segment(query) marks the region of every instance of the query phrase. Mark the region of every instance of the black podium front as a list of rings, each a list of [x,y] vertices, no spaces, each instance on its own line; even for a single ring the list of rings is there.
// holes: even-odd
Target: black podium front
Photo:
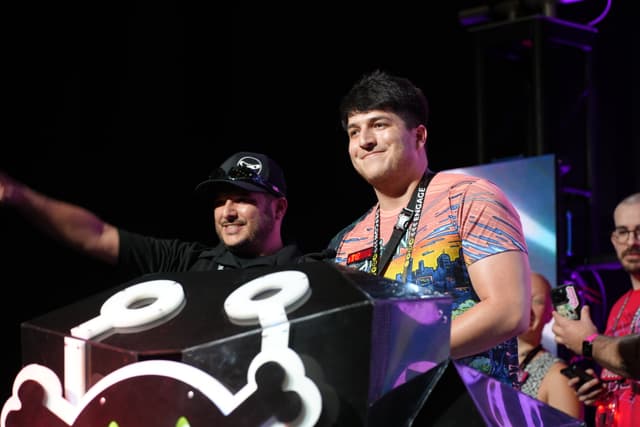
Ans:
[[[443,425],[462,407],[469,409],[468,425],[491,425],[498,417],[526,422],[518,425],[583,425],[575,420],[465,366],[459,366],[449,359],[450,298],[413,284],[402,284],[331,264],[317,262],[284,268],[147,275],[22,324],[23,368],[14,381],[12,397],[3,405],[1,427],[88,427],[165,426],[169,427],[290,425],[301,426]]]

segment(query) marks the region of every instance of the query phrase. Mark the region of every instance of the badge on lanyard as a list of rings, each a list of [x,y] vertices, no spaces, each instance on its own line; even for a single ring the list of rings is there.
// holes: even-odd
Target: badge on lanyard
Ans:
[[[348,255],[346,264],[349,265],[372,257],[374,249],[373,247],[369,247],[356,252],[352,253]]]

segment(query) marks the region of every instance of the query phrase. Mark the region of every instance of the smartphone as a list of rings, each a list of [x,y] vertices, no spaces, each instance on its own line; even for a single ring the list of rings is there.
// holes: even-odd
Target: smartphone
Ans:
[[[595,378],[594,376],[586,372],[583,368],[576,364],[572,364],[567,367],[562,369],[561,373],[570,379],[576,377],[580,378],[579,382],[576,386],[576,389],[583,385],[585,383]]]
[[[575,285],[573,284],[566,284],[553,288],[551,291],[552,302],[555,310],[561,315],[570,319],[577,320],[580,318],[580,312],[582,305],[580,298]]]

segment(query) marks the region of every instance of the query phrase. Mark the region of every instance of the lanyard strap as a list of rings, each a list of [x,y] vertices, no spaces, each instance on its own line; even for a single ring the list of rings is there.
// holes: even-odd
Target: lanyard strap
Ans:
[[[632,294],[633,293],[633,289],[629,291],[628,291],[622,305],[619,310],[616,317],[611,329],[613,335],[617,332],[616,330],[620,319]],[[633,322],[630,326],[632,332],[634,326]]]
[[[529,364],[536,354],[542,350],[542,345],[540,344],[528,352],[523,361],[519,365],[519,367],[517,375],[518,387],[522,387],[528,378],[529,377],[529,373],[525,371],[526,368]]]
[[[531,361],[542,348],[541,344],[531,350],[526,356],[522,362],[519,366],[520,369],[523,370],[526,368]]]
[[[409,226],[412,225],[411,236],[405,262],[405,265],[410,258],[413,245],[417,231],[418,222],[420,218],[423,202],[427,187],[432,176],[431,174],[425,174],[414,191],[411,199],[407,207],[403,208],[399,214],[391,238],[384,248],[384,253],[380,257],[380,209],[378,204],[376,212],[374,226],[374,237],[372,261],[370,272],[379,276],[383,276],[387,266],[396,248]]]

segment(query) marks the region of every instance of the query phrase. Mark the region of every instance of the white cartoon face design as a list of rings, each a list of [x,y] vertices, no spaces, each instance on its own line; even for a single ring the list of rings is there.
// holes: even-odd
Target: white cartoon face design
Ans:
[[[1,427],[122,427],[134,425],[151,425],[161,427],[190,427],[220,425],[236,425],[249,419],[256,420],[250,425],[291,426],[313,426],[319,418],[322,408],[322,398],[317,386],[305,374],[305,368],[298,354],[289,347],[289,324],[286,313],[294,310],[307,300],[310,292],[308,277],[300,271],[282,271],[263,276],[245,283],[229,295],[224,305],[230,320],[245,324],[259,324],[262,328],[261,349],[249,366],[246,385],[234,394],[219,381],[204,371],[184,363],[170,360],[148,360],[129,364],[110,373],[85,391],[83,387],[86,356],[84,352],[85,341],[101,334],[118,325],[137,326],[172,318],[185,302],[181,284],[170,281],[154,281],[137,284],[115,294],[103,304],[100,315],[72,329],[71,336],[65,338],[65,381],[64,388],[56,374],[45,366],[34,364],[24,366],[14,381],[12,397],[5,403],[1,415]],[[129,309],[137,300],[154,300],[141,311]],[[272,295],[265,298],[256,298],[266,292]]]

